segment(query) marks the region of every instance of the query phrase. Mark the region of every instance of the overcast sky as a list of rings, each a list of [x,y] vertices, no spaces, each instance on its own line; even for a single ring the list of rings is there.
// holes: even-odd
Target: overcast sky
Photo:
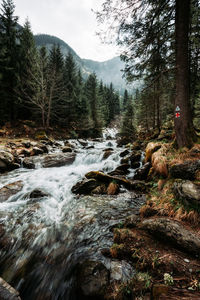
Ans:
[[[110,46],[101,43],[99,37],[95,34],[97,30],[97,22],[94,14],[90,9],[98,9],[104,1],[102,0],[14,0],[16,8],[16,15],[19,16],[19,23],[23,24],[27,16],[32,26],[32,30],[34,34],[43,33],[54,35],[62,39],[72,47],[81,58],[87,58],[95,60],[102,61],[112,58],[118,54],[115,46],[108,45]]]

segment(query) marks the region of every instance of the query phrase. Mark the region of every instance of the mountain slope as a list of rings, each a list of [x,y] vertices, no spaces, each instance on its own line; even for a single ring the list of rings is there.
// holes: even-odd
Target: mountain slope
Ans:
[[[102,79],[105,84],[110,84],[111,81],[115,88],[123,92],[126,87],[125,81],[122,77],[121,69],[123,69],[125,63],[121,62],[120,57],[116,57],[110,60],[104,62],[100,62],[87,59],[81,59],[79,55],[66,43],[62,40],[54,36],[49,35],[45,34],[40,34],[34,36],[37,47],[46,46],[50,50],[54,44],[59,44],[61,48],[63,55],[67,55],[70,51],[74,57],[76,62],[81,69],[84,76],[86,76],[93,72],[95,72],[97,76],[100,80]]]

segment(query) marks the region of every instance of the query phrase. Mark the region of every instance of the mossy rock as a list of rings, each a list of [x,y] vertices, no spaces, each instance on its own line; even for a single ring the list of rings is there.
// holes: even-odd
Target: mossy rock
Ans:
[[[36,131],[35,138],[35,139],[40,140],[48,140],[48,138],[45,131],[38,131],[37,133]]]

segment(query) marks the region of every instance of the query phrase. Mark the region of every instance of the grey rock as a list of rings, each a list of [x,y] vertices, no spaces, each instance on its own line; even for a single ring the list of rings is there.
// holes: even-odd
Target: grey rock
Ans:
[[[94,179],[84,179],[84,180],[77,183],[72,187],[71,191],[76,194],[90,194],[92,190],[96,189],[99,185],[99,183]]]
[[[0,150],[0,172],[10,171],[13,170],[17,168],[19,168],[19,164],[16,163],[14,155],[8,151],[4,150]]]
[[[153,218],[142,221],[138,226],[141,229],[146,230],[153,235],[161,240],[169,243],[170,242],[176,247],[182,250],[183,251],[190,253],[190,254],[199,255],[200,251],[200,238],[191,231],[185,228],[182,224],[167,218],[161,218],[163,217],[154,219]]]
[[[124,150],[124,151],[120,153],[120,157],[124,157],[128,155],[129,154],[129,150],[125,149],[127,150]]]
[[[141,168],[136,171],[134,176],[133,179],[136,180],[143,180],[147,179],[148,174],[151,167],[151,163],[149,162],[148,162],[141,167]]]
[[[0,278],[0,300],[21,300],[20,295],[19,297],[19,292],[17,291],[11,286],[2,278]]]
[[[200,170],[200,160],[195,160],[197,161],[187,161],[181,164],[176,164],[171,167],[169,171],[171,177],[176,178],[192,180],[195,179],[197,170]]]
[[[103,159],[107,159],[113,152],[112,150],[106,150],[103,155]]]
[[[183,201],[186,205],[190,204],[194,204],[195,205],[200,206],[200,185],[195,184],[192,182],[188,180],[186,181],[176,181],[174,184],[174,191],[175,197]]]
[[[12,183],[5,186],[0,189],[0,202],[2,202],[6,201],[12,196],[16,194],[22,190],[23,186],[23,182],[22,181],[18,181],[13,183]]]
[[[68,153],[73,151],[72,150],[70,147],[66,146],[62,148],[62,152],[64,153]]]
[[[96,261],[86,261],[79,267],[78,278],[78,286],[80,290],[81,295],[84,297],[95,297],[98,299],[103,299],[104,294],[107,287],[109,283],[109,272],[105,266],[100,262]]]
[[[32,191],[29,196],[31,199],[35,199],[40,198],[47,197],[50,195],[46,193],[39,189],[36,189]]]
[[[66,165],[69,165],[73,163],[75,159],[75,154],[73,153],[52,153],[54,154],[49,154],[44,156],[36,157],[32,157],[24,159],[23,164],[24,167],[27,168],[31,168],[29,169],[35,168],[35,167],[37,163],[40,163],[43,168],[58,167]]]

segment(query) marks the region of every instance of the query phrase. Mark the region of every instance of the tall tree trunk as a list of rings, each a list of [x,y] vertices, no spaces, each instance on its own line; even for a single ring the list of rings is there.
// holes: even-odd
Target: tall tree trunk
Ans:
[[[179,148],[186,146],[187,147],[191,147],[195,138],[195,132],[193,126],[191,113],[189,93],[189,51],[188,47],[189,41],[189,32],[190,0],[176,0],[176,63],[176,92],[174,117],[175,119],[175,131],[177,144]]]
[[[160,125],[161,127],[160,120],[160,79],[158,78],[156,86],[156,104],[157,120],[157,128],[160,133]]]

